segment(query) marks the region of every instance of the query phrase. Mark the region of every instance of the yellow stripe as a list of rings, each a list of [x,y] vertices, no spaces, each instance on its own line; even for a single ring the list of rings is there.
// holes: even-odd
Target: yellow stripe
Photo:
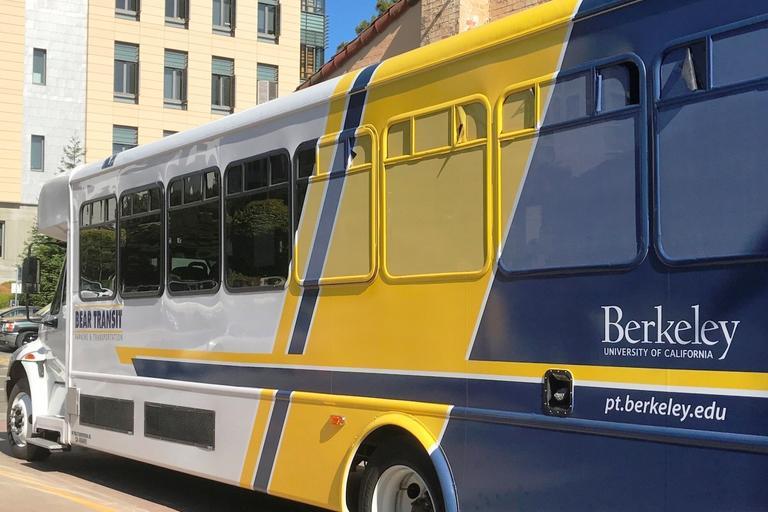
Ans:
[[[0,475],[7,478],[14,480],[31,489],[57,496],[64,499],[98,512],[113,512],[117,510],[72,493],[66,490],[60,488],[42,484],[34,478],[18,473],[14,471],[10,471],[4,468],[0,468]]]
[[[651,385],[735,389],[758,391],[768,391],[768,374],[751,372],[667,369],[576,365],[560,363],[489,362],[477,361],[468,361],[463,368],[443,368],[439,370],[448,373],[467,373],[481,378],[485,375],[531,378],[541,378],[549,368],[566,368],[573,373],[575,379],[619,384],[626,383]],[[162,359],[225,363],[264,364],[273,364],[278,366],[296,361],[283,356],[268,354],[213,352],[135,347],[116,347],[119,359],[122,364],[131,364],[134,358],[150,357]],[[424,361],[422,366],[396,370],[406,375],[410,372],[435,371],[428,361]],[[344,371],[352,367],[339,366],[335,361],[312,361],[313,366],[333,367],[336,371]],[[374,370],[392,370],[384,367],[369,367]]]
[[[263,390],[259,402],[253,424],[252,432],[245,458],[241,475],[240,482],[240,487],[251,489],[254,480],[258,457],[266,432],[269,412],[274,402],[275,390]]]

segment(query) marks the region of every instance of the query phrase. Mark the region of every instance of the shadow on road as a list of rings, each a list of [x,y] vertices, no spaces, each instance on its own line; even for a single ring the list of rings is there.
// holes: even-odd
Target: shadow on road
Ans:
[[[282,500],[251,491],[131,460],[75,446],[71,452],[54,454],[45,462],[23,463],[26,467],[45,473],[60,473],[93,483],[104,488],[102,492],[111,490],[137,497],[173,510],[195,512],[223,511],[278,512],[321,512],[319,509]],[[11,457],[6,432],[0,432],[0,451],[4,456]]]

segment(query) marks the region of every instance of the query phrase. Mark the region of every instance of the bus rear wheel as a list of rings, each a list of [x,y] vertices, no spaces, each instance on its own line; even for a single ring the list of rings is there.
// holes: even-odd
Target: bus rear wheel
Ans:
[[[396,443],[389,443],[378,448],[369,461],[363,474],[360,490],[359,505],[359,512],[444,512],[443,502],[437,475],[429,459],[420,447],[414,445],[414,442],[402,442]]]
[[[21,379],[14,386],[9,398],[7,414],[7,436],[12,455],[16,458],[32,461],[40,461],[45,459],[50,455],[49,451],[43,448],[31,445],[26,440],[32,436],[32,400],[27,379]]]

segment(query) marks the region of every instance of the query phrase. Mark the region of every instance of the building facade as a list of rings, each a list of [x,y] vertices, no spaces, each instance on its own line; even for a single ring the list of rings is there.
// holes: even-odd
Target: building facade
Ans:
[[[0,130],[4,141],[0,157],[0,282],[15,280],[18,261],[35,218],[40,185],[58,172],[64,148],[74,137],[82,143],[86,163],[140,144],[147,143],[292,92],[310,68],[313,73],[323,62],[327,27],[323,0],[2,0],[0,13],[7,22],[0,65],[4,77],[0,85]]]
[[[378,18],[354,40],[348,44],[333,56],[300,86],[302,88],[381,61],[385,59],[446,38],[499,19],[524,9],[551,0],[400,0]]]

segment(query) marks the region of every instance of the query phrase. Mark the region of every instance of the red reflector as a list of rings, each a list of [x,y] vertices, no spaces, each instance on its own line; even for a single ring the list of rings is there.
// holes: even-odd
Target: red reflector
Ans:
[[[24,356],[25,361],[26,360],[35,360],[36,358],[35,354],[33,353],[29,353]]]
[[[346,422],[346,421],[345,417],[337,415],[331,415],[330,418],[330,423],[335,426],[344,426]]]

